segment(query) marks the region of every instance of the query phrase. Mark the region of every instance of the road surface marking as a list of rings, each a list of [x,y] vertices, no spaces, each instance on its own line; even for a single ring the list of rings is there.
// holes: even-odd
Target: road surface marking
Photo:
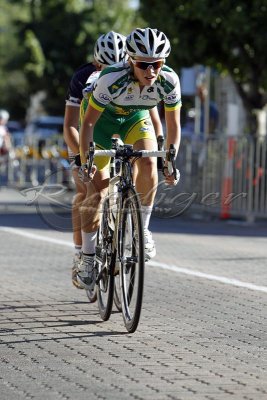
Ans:
[[[234,286],[245,288],[250,290],[263,292],[267,293],[267,287],[263,286],[259,286],[248,282],[243,282],[238,280],[225,277],[208,274],[197,271],[179,267],[175,265],[172,265],[161,263],[155,261],[151,261],[147,264],[152,267],[157,267],[163,269],[172,271],[178,273],[215,281]],[[21,236],[35,240],[44,241],[51,243],[65,246],[73,248],[73,243],[69,241],[62,240],[40,235],[24,231],[19,229],[8,227],[0,227],[0,231],[16,234]]]
[[[36,240],[49,242],[55,244],[57,244],[65,246],[74,247],[73,243],[63,240],[53,238],[36,234],[34,233],[27,232],[23,230],[18,229],[9,227],[0,227],[0,230],[6,232],[15,234],[28,238]]]
[[[172,271],[179,273],[193,276],[206,279],[220,282],[226,284],[240,287],[245,288],[256,291],[261,291],[267,293],[267,287],[263,286],[259,286],[251,283],[240,281],[236,279],[229,278],[200,272],[200,271],[191,270],[184,268],[178,267],[174,265],[170,265],[156,262],[157,261],[151,261],[150,260],[149,265]]]

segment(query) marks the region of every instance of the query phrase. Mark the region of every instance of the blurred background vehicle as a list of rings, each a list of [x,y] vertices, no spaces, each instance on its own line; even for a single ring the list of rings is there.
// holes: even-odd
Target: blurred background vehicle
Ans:
[[[10,134],[12,145],[13,148],[20,148],[24,145],[25,137],[25,130],[23,126],[20,122],[12,120],[7,122],[7,127]]]
[[[53,146],[57,146],[61,151],[66,149],[63,138],[63,130],[64,116],[41,116],[34,119],[27,124],[25,130],[25,145],[29,147],[29,155],[34,156],[38,158],[49,158],[49,150]]]

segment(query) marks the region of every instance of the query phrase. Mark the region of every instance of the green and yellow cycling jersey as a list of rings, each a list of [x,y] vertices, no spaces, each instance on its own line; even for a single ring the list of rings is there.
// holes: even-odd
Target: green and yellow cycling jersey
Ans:
[[[139,82],[133,76],[130,64],[121,62],[115,65],[107,67],[101,72],[96,85],[89,100],[92,107],[98,110],[107,112],[114,116],[128,116],[140,110],[148,110],[156,106],[159,102],[163,101],[165,106],[165,111],[174,110],[181,105],[181,94],[179,78],[175,72],[169,67],[164,65],[159,74],[157,79],[153,85],[144,87],[140,90]]]
[[[101,72],[93,73],[88,79],[87,84],[83,92],[84,96],[80,109],[80,123],[83,122],[84,116],[89,102],[93,108],[103,112],[96,123],[94,129],[94,141],[98,149],[111,149],[111,137],[116,134],[122,139],[124,143],[133,144],[142,139],[156,140],[154,128],[149,115],[149,110],[155,107],[159,102],[163,101],[167,112],[181,107],[181,95],[179,79],[177,75],[173,70],[166,66],[162,68],[155,83],[151,86],[144,86],[141,92],[138,82],[134,78],[129,64],[122,62],[106,68]],[[105,168],[108,164],[109,158],[103,158],[96,157],[95,162],[99,170]]]

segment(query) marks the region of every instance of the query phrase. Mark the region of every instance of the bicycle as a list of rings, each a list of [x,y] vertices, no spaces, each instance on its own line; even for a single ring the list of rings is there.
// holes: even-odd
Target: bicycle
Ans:
[[[140,198],[134,187],[133,178],[133,166],[136,160],[141,157],[168,157],[168,167],[175,175],[177,171],[175,167],[175,148],[171,145],[169,151],[160,151],[134,150],[132,145],[119,145],[118,139],[113,139],[112,150],[95,150],[94,144],[90,142],[88,160],[88,177],[92,169],[94,156],[106,156],[111,157],[110,166],[110,177],[108,191],[108,195],[103,202],[100,226],[98,230],[96,248],[96,265],[97,269],[96,288],[98,307],[101,318],[105,321],[109,319],[112,311],[113,300],[118,310],[122,312],[125,327],[129,333],[133,333],[137,328],[140,318],[143,295],[145,259],[144,250],[144,237]]]

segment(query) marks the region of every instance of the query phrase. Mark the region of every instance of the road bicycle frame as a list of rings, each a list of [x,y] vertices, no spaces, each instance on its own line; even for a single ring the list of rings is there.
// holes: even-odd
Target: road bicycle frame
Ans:
[[[134,332],[138,326],[141,310],[143,293],[145,260],[144,253],[144,234],[140,200],[134,186],[132,169],[134,162],[140,157],[167,157],[168,163],[168,168],[176,174],[175,163],[175,150],[173,146],[167,151],[134,150],[132,145],[120,144],[119,139],[113,139],[112,150],[95,150],[94,144],[90,143],[88,163],[88,177],[90,175],[93,164],[94,156],[111,156],[110,169],[110,178],[107,197],[103,203],[102,217],[97,239],[96,252],[96,261],[98,268],[98,275],[96,280],[98,305],[100,314],[103,320],[107,320],[110,316],[112,309],[113,299],[119,311],[122,311],[125,326],[128,332]],[[115,284],[115,275],[119,275],[119,289]]]

